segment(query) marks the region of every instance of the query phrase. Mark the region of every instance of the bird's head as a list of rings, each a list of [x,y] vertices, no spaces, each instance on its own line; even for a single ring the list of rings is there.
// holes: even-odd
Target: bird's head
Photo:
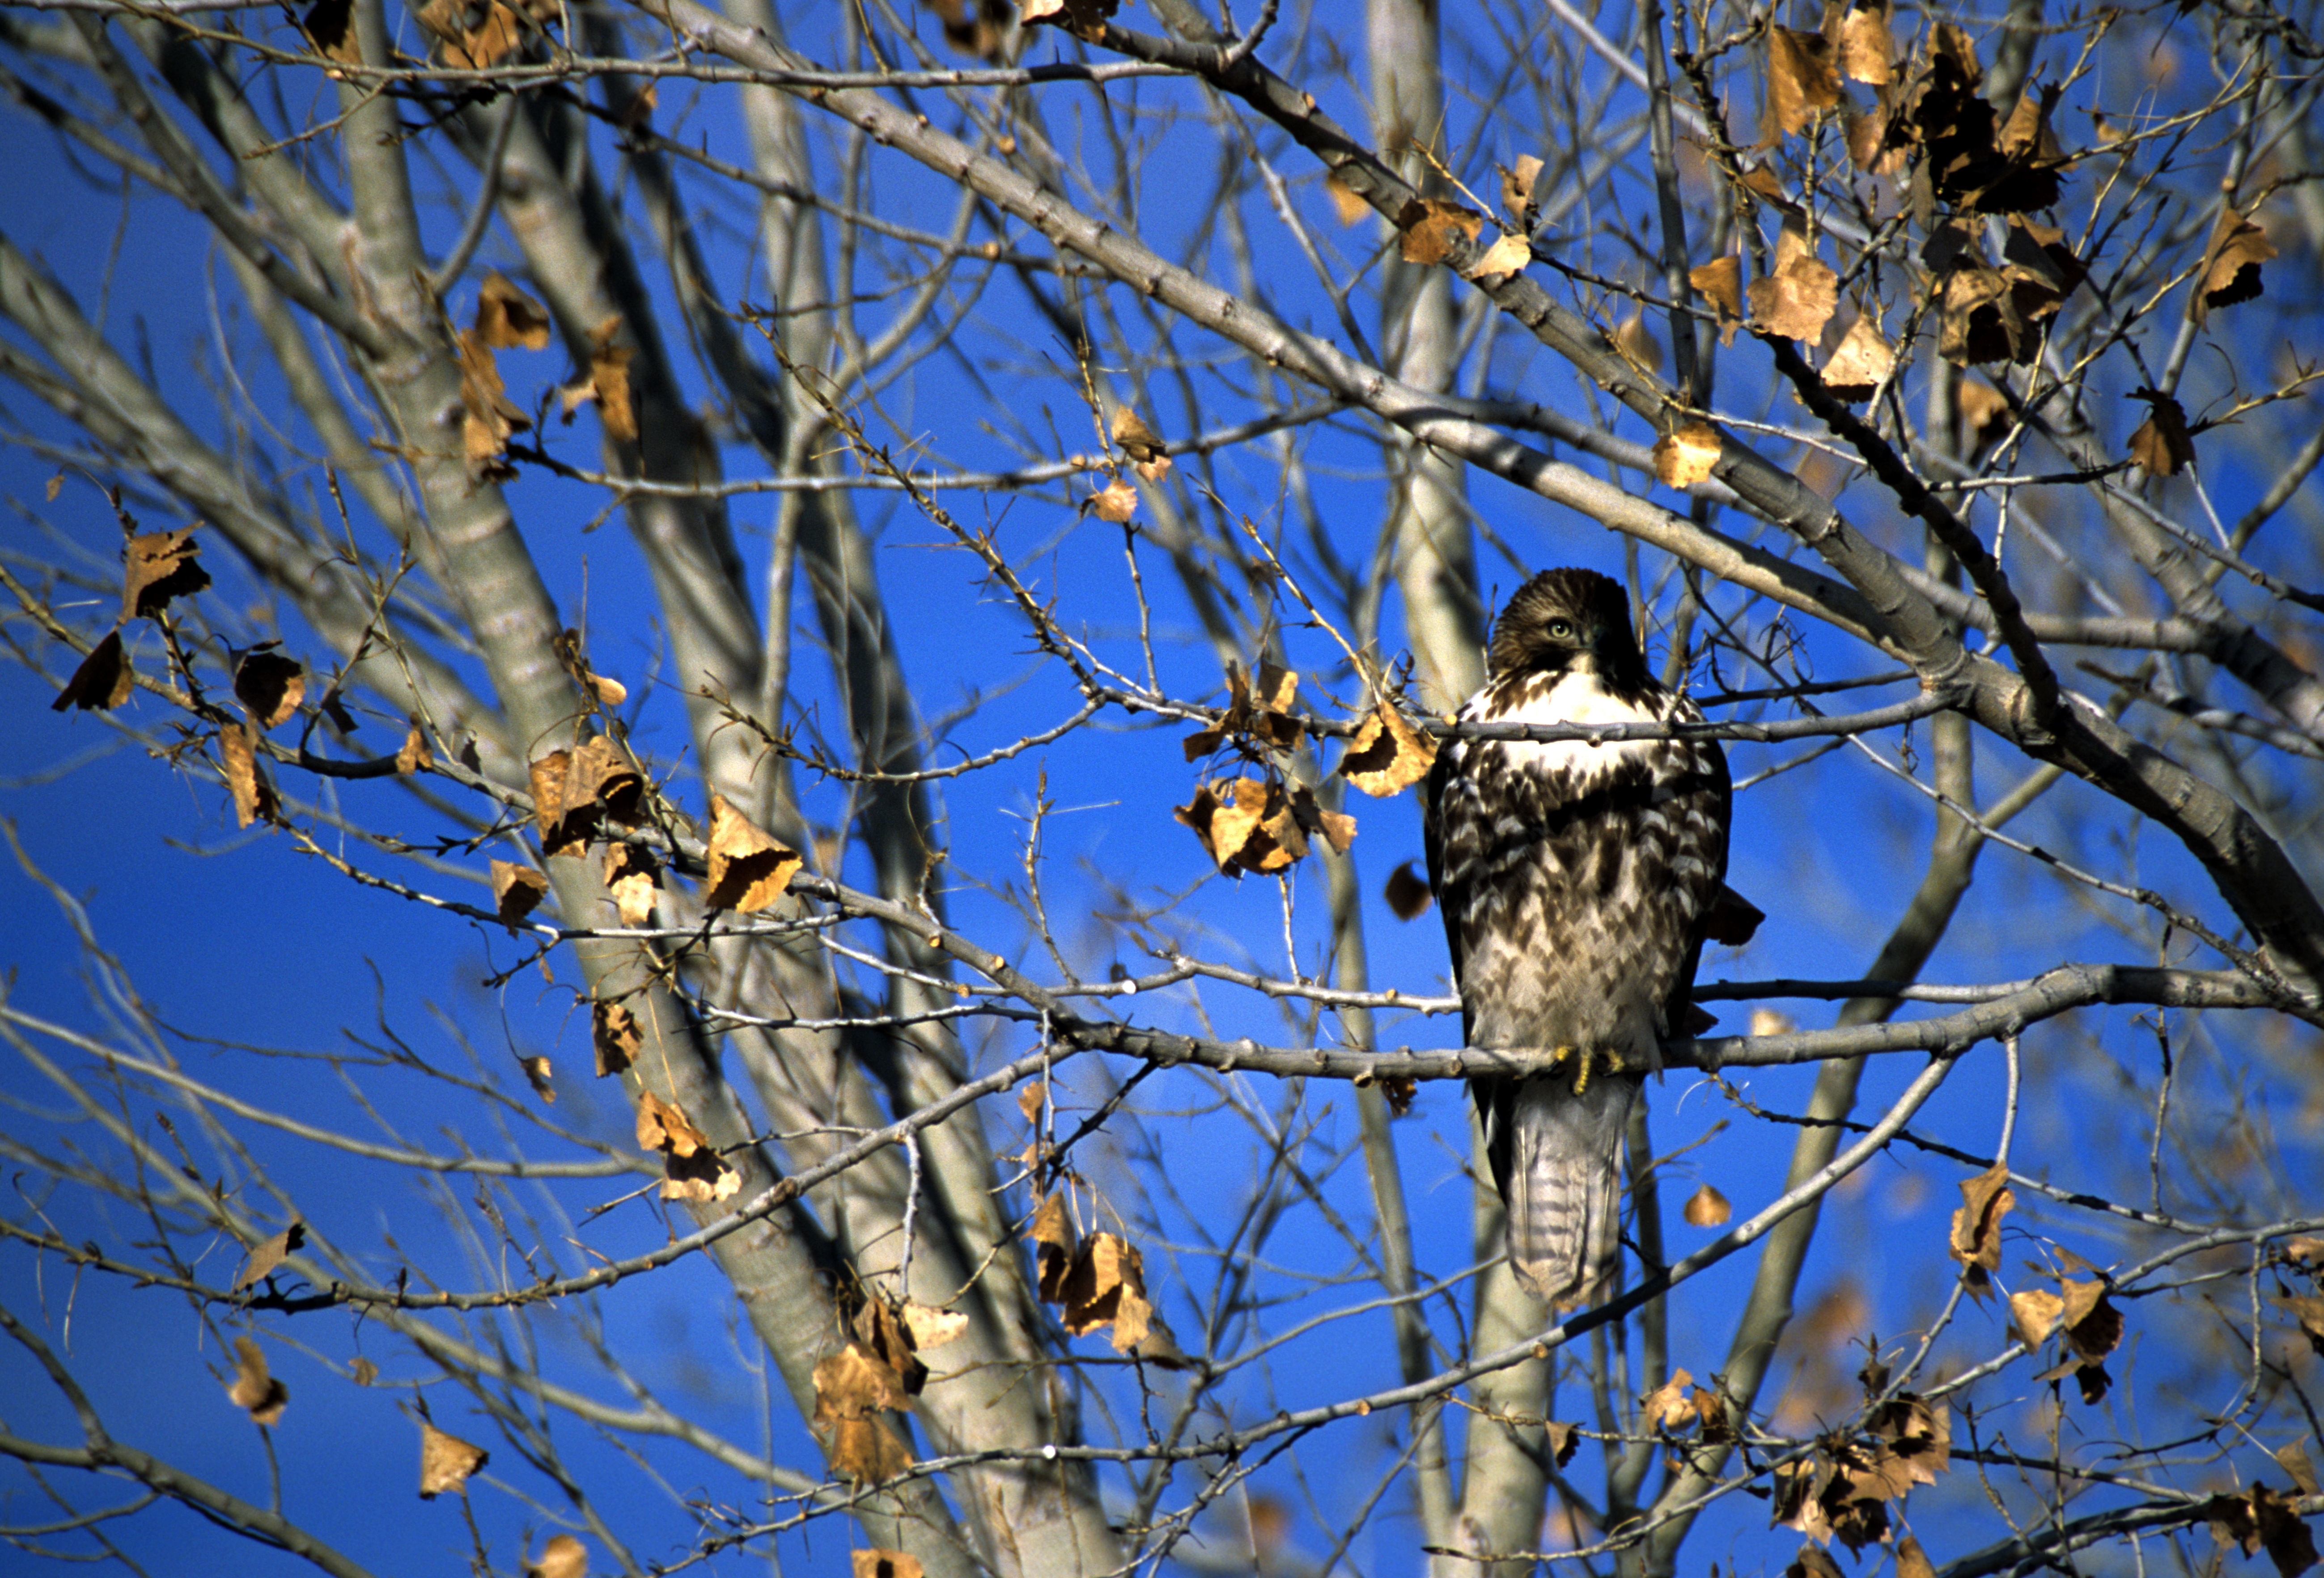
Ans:
[[[1523,674],[1553,674],[1573,671],[1595,674],[1609,690],[1644,690],[1649,680],[1631,626],[1628,599],[1619,582],[1584,568],[1544,570],[1515,593],[1495,623],[1488,651],[1489,669],[1498,680]]]

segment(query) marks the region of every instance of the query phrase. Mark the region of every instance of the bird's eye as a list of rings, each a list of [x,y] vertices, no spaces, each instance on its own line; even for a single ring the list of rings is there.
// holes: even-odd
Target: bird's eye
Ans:
[[[1573,627],[1570,621],[1563,618],[1550,620],[1546,626],[1546,633],[1554,640],[1562,641],[1571,639],[1573,633]]]

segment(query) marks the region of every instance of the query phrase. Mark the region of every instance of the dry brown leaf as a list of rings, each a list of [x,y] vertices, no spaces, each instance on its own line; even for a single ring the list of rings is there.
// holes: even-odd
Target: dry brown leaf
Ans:
[[[1333,204],[1339,223],[1343,226],[1353,225],[1370,212],[1370,205],[1334,171],[1326,177],[1324,189]]]
[[[1102,35],[1104,24],[1118,8],[1119,0],[1019,0],[1020,20],[1025,26],[1044,23],[1058,26],[1092,42]]]
[[[581,817],[571,823],[566,818],[564,798],[571,768],[571,752],[560,748],[529,762],[529,784],[535,804],[535,820],[545,856],[568,853],[576,844],[585,844],[594,829],[594,817],[586,806],[581,808]]]
[[[421,1420],[423,1431],[419,1494],[422,1500],[430,1500],[447,1490],[465,1493],[466,1481],[489,1461],[489,1452],[438,1429],[430,1421]]]
[[[2210,309],[2255,299],[2263,294],[2262,263],[2279,255],[2260,225],[2224,204],[2203,257],[2197,283],[2188,300],[2188,315],[2199,327],[2206,323]]]
[[[1735,328],[1741,323],[1744,305],[1739,255],[1729,254],[1690,270],[1689,281],[1694,290],[1715,306],[1722,345],[1731,344]]]
[[[1046,1196],[1035,1214],[1027,1236],[1037,1244],[1038,1295],[1045,1303],[1062,1303],[1065,1285],[1074,1258],[1075,1240],[1062,1193],[1053,1190]]]
[[[1963,1276],[1972,1293],[1981,1297],[1990,1288],[1990,1273],[2000,1262],[2002,1220],[2014,1206],[2015,1196],[2008,1186],[2006,1166],[1998,1160],[1986,1171],[1960,1184],[1965,1204],[1952,1214],[1949,1248],[1951,1258],[1964,1266]]]
[[[2280,1578],[2294,1578],[2318,1564],[2319,1557],[2308,1525],[2296,1509],[2263,1485],[2253,1484],[2250,1500],[2257,1541],[2275,1564]]]
[[[2278,1449],[2273,1455],[2292,1481],[2299,1493],[2305,1496],[2315,1496],[2320,1493],[2317,1472],[2301,1442],[2296,1439]]]
[[[601,706],[617,706],[626,700],[629,693],[626,687],[619,681],[584,668],[580,676],[581,683]]]
[[[742,1179],[739,1171],[713,1152],[706,1150],[686,1158],[670,1158],[665,1161],[665,1176],[660,1188],[661,1198],[708,1202],[729,1199],[740,1192]]]
[[[1914,1536],[1907,1535],[1897,1540],[1895,1555],[1895,1578],[1935,1578],[1933,1566],[1919,1542]]]
[[[1082,1335],[1103,1326],[1112,1326],[1111,1342],[1117,1351],[1127,1352],[1147,1337],[1152,1313],[1142,1278],[1142,1256],[1117,1234],[1102,1232],[1091,1235],[1081,1246],[1062,1287],[1063,1324],[1071,1334]]]
[[[2030,87],[2022,91],[2011,113],[1997,133],[1997,143],[2001,151],[2015,161],[2024,161],[2058,154],[2057,141],[2049,121],[2061,91],[2054,85],[2044,85],[2037,90]],[[2050,203],[2037,202],[2022,205],[2026,208],[2047,208]],[[2015,208],[2002,211],[2019,211]]]
[[[584,399],[595,401],[606,437],[623,443],[636,440],[638,434],[628,368],[634,355],[634,348],[618,343],[622,319],[616,313],[592,330],[589,376],[584,391],[568,390],[565,394],[567,420]]]
[[[1100,519],[1113,523],[1127,523],[1138,508],[1139,497],[1136,488],[1125,480],[1116,478],[1101,490],[1090,495],[1084,507]]]
[[[1773,1526],[1791,1528],[1817,1541],[1828,1543],[1834,1532],[1822,1497],[1816,1493],[1819,1473],[1813,1462],[1778,1465],[1775,1470],[1771,1514]],[[1786,1568],[1786,1578],[1803,1578],[1807,1569],[1798,1560]]]
[[[1773,274],[1752,281],[1746,293],[1751,317],[1759,328],[1773,335],[1802,341],[1818,340],[1837,307],[1837,274],[1816,254],[1806,234],[1804,219],[1794,214],[1785,214],[1775,249],[1776,263]]]
[[[706,1134],[697,1128],[680,1107],[649,1090],[640,1090],[634,1126],[639,1149],[662,1156],[664,1175],[662,1198],[708,1201],[727,1198],[740,1190],[741,1175],[718,1155]]]
[[[550,1059],[544,1056],[525,1057],[519,1056],[517,1061],[534,1093],[547,1103],[555,1104],[556,1096],[552,1083],[553,1066]]]
[[[866,1417],[879,1410],[908,1408],[911,1399],[898,1371],[851,1340],[842,1350],[817,1361],[812,1376],[816,1399],[813,1417],[817,1424]]]
[[[198,549],[192,541],[195,527],[177,531],[139,534],[129,538],[124,552],[123,620],[134,617],[155,618],[175,598],[192,595],[211,585],[210,577],[198,563]]]
[[[1769,164],[1763,161],[1744,171],[1740,179],[1740,185],[1780,211],[1794,214],[1800,211],[1800,206],[1789,194],[1779,173]]]
[[[2018,1341],[2030,1351],[2038,1349],[2056,1327],[2063,1313],[2064,1302],[2060,1297],[2044,1289],[2034,1288],[2013,1293],[2009,1297],[2013,1331]]]
[[[1866,1546],[1886,1543],[1891,1529],[1886,1500],[1879,1496],[1868,1494],[1859,1496],[1849,1495],[1829,1511],[1832,1536],[1847,1544],[1852,1552],[1860,1552]],[[1836,1563],[1832,1570],[1835,1578],[1839,1578]]]
[[[916,1354],[916,1341],[899,1306],[881,1297],[872,1297],[858,1308],[853,1322],[857,1344],[871,1358],[889,1368],[908,1397],[919,1395],[929,1372]]]
[[[1872,0],[1872,4],[1851,5],[1840,23],[1837,49],[1839,69],[1849,79],[1878,87],[1887,85],[1895,78],[1895,47],[1887,0]]]
[[[51,710],[60,712],[76,706],[83,710],[108,711],[124,703],[134,690],[134,676],[117,628],[103,636],[85,657],[51,705]]]
[[[367,1357],[359,1356],[351,1362],[350,1369],[351,1377],[357,1385],[368,1387],[377,1380],[378,1366]]]
[[[245,724],[229,723],[219,727],[218,741],[221,768],[234,801],[238,828],[245,828],[259,820],[279,824],[282,819],[281,804],[257,759],[254,737]]]
[[[691,1157],[710,1147],[708,1137],[687,1118],[681,1108],[649,1090],[640,1092],[635,1119],[636,1142],[641,1150],[662,1151],[679,1157]]]
[[[632,1066],[641,1049],[642,1036],[632,1011],[619,1002],[598,1001],[592,1004],[593,1038],[595,1075],[599,1077],[621,1074]]]
[[[2107,1298],[2107,1286],[2100,1280],[2067,1281],[2062,1284],[2062,1321],[2066,1328],[2068,1347],[2086,1367],[2103,1359],[2119,1345],[2123,1328],[2122,1317]]]
[[[875,1548],[859,1548],[851,1553],[852,1578],[923,1578],[923,1565],[917,1557],[902,1552]]]
[[[276,643],[269,642],[244,654],[235,665],[233,681],[234,692],[260,732],[270,731],[294,715],[305,697],[306,678],[302,664],[271,650]]]
[[[1031,1081],[1019,1092],[1018,1102],[1020,1111],[1028,1123],[1037,1123],[1047,1098],[1047,1082],[1044,1080]]]
[[[1891,375],[1895,362],[1894,350],[1881,335],[1874,318],[1868,313],[1857,318],[1822,368],[1823,380],[1831,392],[1842,401],[1857,402],[1871,400],[1878,386]]]
[[[1434,762],[1437,749],[1434,740],[1414,729],[1391,703],[1380,701],[1364,719],[1335,770],[1357,789],[1378,798],[1396,795],[1425,776]]]
[[[1324,807],[1307,787],[1302,785],[1293,789],[1290,796],[1291,815],[1300,833],[1310,838],[1320,837],[1334,853],[1346,854],[1359,831],[1353,816]]]
[[[1649,1429],[1684,1428],[1699,1418],[1699,1412],[1688,1394],[1693,1380],[1689,1371],[1682,1368],[1674,1370],[1669,1380],[1655,1391],[1641,1398],[1641,1424]]]
[[[1396,918],[1407,921],[1416,918],[1429,909],[1433,901],[1433,891],[1426,878],[1416,872],[1413,861],[1407,860],[1399,864],[1389,875],[1384,886],[1383,897]]]
[[[1769,145],[1808,126],[1819,114],[1836,107],[1841,99],[1831,43],[1820,34],[1777,26],[1770,29],[1766,83],[1767,127],[1762,145]]]
[[[1416,198],[1407,201],[1396,217],[1395,225],[1400,235],[1399,253],[1404,262],[1424,264],[1442,263],[1459,242],[1475,243],[1482,230],[1483,216],[1456,202],[1434,198]]]
[[[1113,443],[1133,462],[1139,476],[1149,482],[1156,481],[1171,470],[1171,461],[1165,452],[1163,442],[1131,406],[1125,404],[1116,406],[1109,433]]]
[[[2324,1269],[2324,1239],[2302,1235],[2285,1239],[2279,1247],[2281,1254],[2287,1262]]]
[[[1914,1485],[1934,1483],[1938,1476],[1950,1471],[1950,1407],[1941,1403],[1932,1405],[1916,1393],[1901,1392],[1875,1410],[1868,1427],[1886,1440],[1877,1471],[1883,1482],[1896,1484],[1895,1495],[1900,1497]],[[1879,1379],[1886,1385],[1885,1370]]]
[[[650,851],[626,843],[613,842],[606,845],[603,866],[603,881],[615,906],[622,925],[636,928],[650,923],[656,902],[659,865]]]
[[[493,0],[478,23],[445,45],[444,59],[447,64],[459,69],[485,70],[519,51],[523,30],[515,11],[499,0]]]
[[[551,325],[545,308],[500,272],[492,271],[482,282],[473,328],[484,345],[493,349],[519,347],[539,351],[549,345]]]
[[[1976,63],[1974,42],[1956,24],[1940,23],[1922,71],[1904,99],[1904,116],[1892,129],[1891,140],[1918,140],[1926,150],[1925,164],[1915,179],[1914,203],[1925,226],[1939,200],[1961,211],[1982,214],[2021,212],[2052,207],[2061,195],[2059,171],[2065,162],[2048,122],[2061,90],[2055,85],[2025,88],[2005,125],[1981,95],[1982,72]]]
[[[2008,431],[2011,422],[2009,403],[2006,396],[1988,383],[1968,379],[1955,380],[1955,392],[1964,438],[1973,448],[1982,448],[1998,440]]]
[[[1281,782],[1242,777],[1200,785],[1187,806],[1174,807],[1174,818],[1194,831],[1221,873],[1237,877],[1247,872],[1268,874],[1284,869],[1307,854],[1307,839]]]
[[[547,896],[549,888],[546,877],[530,866],[499,859],[491,860],[491,879],[497,917],[512,929],[522,921]]]
[[[901,1317],[910,1334],[916,1350],[930,1350],[954,1341],[967,1331],[970,1322],[968,1315],[960,1312],[907,1302],[901,1307]]]
[[[1246,680],[1240,665],[1230,661],[1225,669],[1230,702],[1219,722],[1188,735],[1182,743],[1186,760],[1190,761],[1218,749],[1230,737],[1246,737],[1255,743],[1287,752],[1296,748],[1305,733],[1301,721],[1290,713],[1299,681],[1299,675],[1263,659],[1259,665],[1256,688]]]
[[[707,847],[707,881],[703,899],[713,907],[752,914],[772,905],[786,893],[789,881],[802,867],[802,857],[762,831],[715,792],[711,796],[712,830]]]
[[[1252,719],[1248,731],[1267,743],[1284,752],[1296,748],[1304,731],[1298,719],[1290,713],[1296,698],[1300,675],[1263,658],[1258,665],[1256,680],[1249,699]],[[1235,673],[1230,665],[1231,685]]]
[[[237,1293],[266,1278],[291,1254],[302,1247],[305,1236],[303,1223],[295,1220],[282,1231],[260,1242],[249,1250],[233,1285],[233,1290]]]
[[[558,1534],[549,1537],[545,1543],[539,1557],[524,1564],[524,1578],[586,1578],[588,1564],[586,1546],[579,1538],[568,1534]]]
[[[1798,1026],[1795,1017],[1780,1010],[1761,1007],[1754,1010],[1748,1021],[1748,1034],[1755,1037],[1784,1035],[1797,1031]]]
[[[228,1389],[231,1401],[247,1411],[254,1424],[270,1426],[279,1422],[288,1402],[287,1386],[270,1376],[266,1357],[257,1343],[248,1336],[237,1336],[234,1342],[238,1361],[236,1378]]]
[[[2087,278],[2087,268],[2066,244],[2062,230],[2017,216],[2012,217],[2004,252],[2003,274],[2010,282],[2013,304],[2020,319],[2027,326],[2036,325],[2054,315],[2068,296]]]
[[[825,1453],[834,1472],[861,1484],[879,1483],[906,1472],[914,1462],[902,1438],[882,1419],[875,1417],[858,1419],[842,1419],[830,1425],[831,1439]]]
[[[2146,400],[2152,411],[2148,419],[2133,433],[2128,445],[2128,457],[2153,476],[2169,476],[2194,465],[2196,457],[2183,407],[2175,398],[2147,387],[2133,391],[2130,398]]]
[[[2319,1353],[2324,1353],[2324,1296],[2284,1295],[2276,1297],[2275,1301],[2294,1315],[2311,1345]]]
[[[1187,807],[1176,813],[1176,818],[1194,829],[1221,872],[1238,875],[1246,871],[1268,871],[1290,863],[1271,836],[1263,836],[1260,829],[1268,817],[1271,798],[1280,790],[1268,780],[1240,778],[1202,786]]]
[[[1554,1464],[1562,1468],[1569,1463],[1578,1449],[1581,1439],[1578,1426],[1571,1423],[1551,1422],[1545,1426],[1545,1441]]]
[[[352,25],[352,0],[320,0],[302,17],[301,27],[312,48],[327,59],[346,65],[362,65],[359,34]]]
[[[1711,1227],[1725,1224],[1731,1217],[1731,1204],[1721,1193],[1708,1184],[1701,1185],[1686,1202],[1683,1213],[1685,1221],[1690,1226]]]
[[[1506,275],[1522,272],[1531,260],[1530,244],[1523,235],[1511,233],[1502,235],[1471,264],[1460,271],[1463,278],[1477,280],[1489,275]]]
[[[1652,331],[1644,314],[1635,310],[1617,325],[1610,337],[1615,346],[1631,365],[1659,374],[1663,359],[1663,347]]]
[[[632,826],[640,820],[644,785],[643,774],[622,744],[609,735],[595,735],[581,743],[567,756],[566,779],[560,794],[565,822],[585,839],[595,835],[599,815]],[[586,811],[586,832],[576,821]]]
[[[617,123],[623,132],[633,134],[650,125],[652,113],[658,105],[658,83],[649,81],[642,89],[632,95],[627,103],[622,106],[616,117]]]
[[[2011,279],[1987,263],[1973,244],[1961,244],[1950,252],[1950,266],[1943,271],[1939,302],[1939,352],[1957,365],[2007,360],[2031,360],[2039,338],[2025,324],[2018,309]],[[1962,233],[1949,226],[1929,245],[1932,252]]]
[[[531,427],[530,416],[507,395],[493,351],[474,330],[456,330],[454,336],[461,374],[465,452],[472,473],[483,480],[512,480],[517,474],[505,458],[506,441],[514,433]]]
[[[1845,140],[1851,162],[1862,173],[1877,176],[1893,176],[1904,168],[1909,151],[1891,137],[1892,131],[1898,124],[1887,105],[1888,90],[1882,89],[1881,103],[1870,111],[1846,115],[1844,125]]]
[[[1528,154],[1519,156],[1511,167],[1496,166],[1500,177],[1500,198],[1504,211],[1516,223],[1518,232],[1529,232],[1532,227],[1531,216],[1536,211],[1535,190],[1539,176],[1545,166],[1541,159]]]
[[[399,775],[410,775],[425,770],[433,765],[432,752],[417,721],[410,721],[407,735],[395,758],[395,770]]]
[[[1673,488],[1687,488],[1711,476],[1723,449],[1721,436],[1712,424],[1692,420],[1662,436],[1652,448],[1657,478]]]

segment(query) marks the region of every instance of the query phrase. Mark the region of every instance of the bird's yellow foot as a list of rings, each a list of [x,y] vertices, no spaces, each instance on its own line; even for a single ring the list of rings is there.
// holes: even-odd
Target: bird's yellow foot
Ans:
[[[1600,1061],[1609,1075],[1620,1073],[1623,1066],[1620,1057],[1609,1047],[1587,1050],[1576,1048],[1559,1048],[1561,1057],[1569,1051],[1575,1055],[1575,1069],[1573,1093],[1577,1097],[1584,1094],[1592,1077],[1594,1068]]]
[[[1577,1070],[1574,1089],[1577,1095],[1586,1087],[1589,1077],[1589,1058],[1582,1048],[1570,1045],[1559,1045],[1549,1049],[1553,1065],[1563,1064],[1570,1058],[1573,1060]]]

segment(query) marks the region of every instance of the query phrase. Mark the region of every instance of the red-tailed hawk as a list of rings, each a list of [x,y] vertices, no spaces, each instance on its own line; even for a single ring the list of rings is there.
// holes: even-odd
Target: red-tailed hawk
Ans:
[[[1443,918],[1470,1047],[1555,1049],[1558,1066],[1529,1077],[1472,1079],[1493,1177],[1507,1205],[1508,1257],[1519,1282],[1556,1306],[1594,1303],[1619,1261],[1619,1152],[1629,1112],[1668,1033],[1688,1033],[1692,978],[1726,870],[1732,789],[1722,751],[1712,739],[1535,743],[1462,739],[1446,743],[1425,784],[1424,828],[1430,874]],[[1627,595],[1616,580],[1583,568],[1543,571],[1516,593],[1492,628],[1486,686],[1460,709],[1459,722],[1539,724],[1702,721],[1699,708],[1651,677],[1633,634]]]

